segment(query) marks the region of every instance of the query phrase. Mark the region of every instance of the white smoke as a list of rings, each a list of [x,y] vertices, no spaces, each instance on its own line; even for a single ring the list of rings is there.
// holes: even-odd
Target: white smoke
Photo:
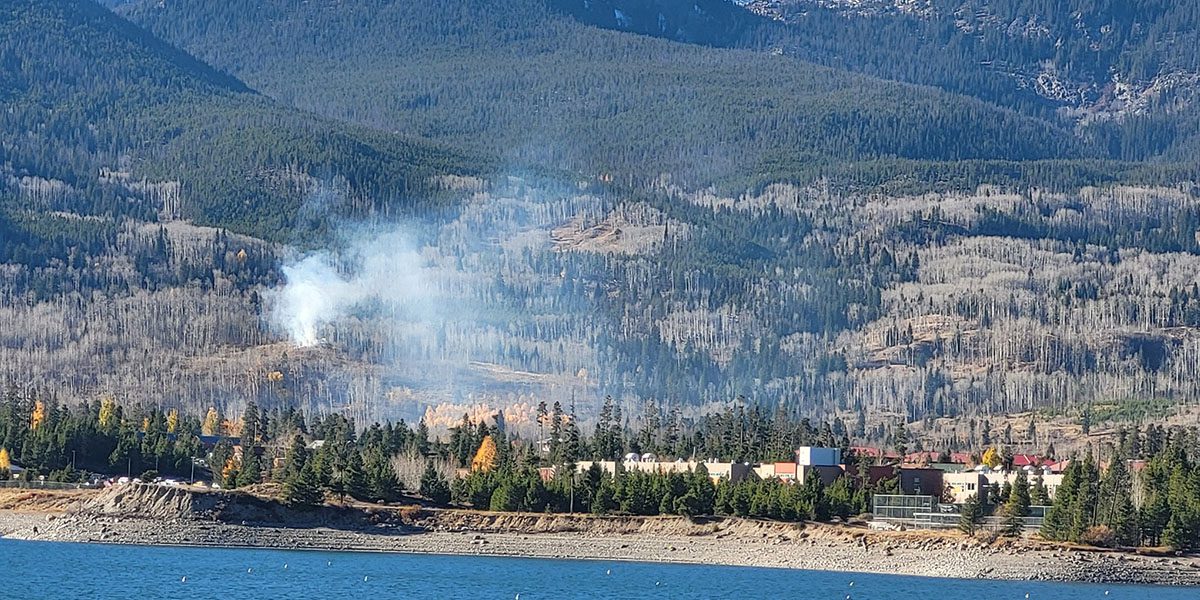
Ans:
[[[271,322],[288,335],[292,342],[300,346],[313,346],[323,341],[322,332],[324,328],[354,314],[356,310],[368,304],[394,311],[416,313],[426,310],[435,294],[423,268],[420,256],[400,227],[386,232],[358,231],[346,247],[336,252],[323,251],[307,255],[283,265],[284,286],[274,292],[271,304]]]

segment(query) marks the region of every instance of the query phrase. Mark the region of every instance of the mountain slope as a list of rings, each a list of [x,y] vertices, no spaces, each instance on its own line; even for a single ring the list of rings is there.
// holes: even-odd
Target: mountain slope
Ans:
[[[580,20],[601,27],[714,46],[781,52],[825,65],[890,79],[934,86],[1072,128],[1106,158],[1130,161],[1179,159],[1194,143],[1197,102],[1200,98],[1200,75],[1197,71],[1200,15],[1194,3],[1128,2],[1073,0],[1054,2],[947,0],[743,0],[746,10],[727,0],[697,0],[685,3],[650,0],[556,0],[550,4]]]
[[[593,175],[628,175],[635,180],[669,173],[681,180],[702,183],[776,169],[784,172],[816,164],[888,157],[922,160],[1000,159],[1021,160],[1086,156],[1088,151],[1064,129],[960,96],[838,72],[781,56],[681,44],[588,27],[534,0],[519,0],[498,5],[477,0],[437,5],[414,1],[311,2],[186,0],[168,3],[136,2],[120,8],[123,14],[286,104],[383,130],[410,131],[468,148],[500,154],[514,164],[547,164]]]
[[[1175,143],[1195,135],[1195,107],[1200,98],[1200,37],[1200,8],[1195,3],[1148,0],[1065,0],[1058,2],[1031,2],[1020,0],[924,0],[919,2],[820,0],[753,0],[747,8],[788,26],[774,31],[776,42],[807,58],[889,78],[934,85],[1027,112],[1045,114],[1056,110],[1069,121],[1082,123],[1106,140],[1105,151],[1114,159],[1143,160],[1174,151]]]
[[[338,174],[361,196],[374,198],[381,206],[426,188],[430,175],[475,169],[456,155],[427,142],[359,130],[277,106],[236,79],[211,68],[90,1],[45,2],[18,0],[0,6],[0,95],[7,103],[0,122],[4,132],[2,169],[8,176],[3,207],[9,212],[65,211],[83,215],[153,220],[159,216],[180,217],[268,237],[287,236],[303,194],[295,191],[309,175]],[[24,203],[32,192],[42,205]],[[146,186],[146,177],[167,187]],[[169,200],[165,206],[162,189],[170,189]],[[301,178],[289,184],[280,183],[285,177]]]

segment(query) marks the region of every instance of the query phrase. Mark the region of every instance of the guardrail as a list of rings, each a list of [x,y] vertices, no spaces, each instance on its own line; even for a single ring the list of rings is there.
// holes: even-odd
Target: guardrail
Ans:
[[[899,518],[875,517],[879,521],[916,529],[953,529],[958,527],[962,515],[951,513],[936,513],[918,512],[911,518]],[[978,528],[984,530],[1001,530],[1008,526],[1007,520],[1000,516],[988,516],[981,519],[977,524]],[[1020,518],[1023,530],[1039,530],[1044,521],[1044,517],[1038,516]]]

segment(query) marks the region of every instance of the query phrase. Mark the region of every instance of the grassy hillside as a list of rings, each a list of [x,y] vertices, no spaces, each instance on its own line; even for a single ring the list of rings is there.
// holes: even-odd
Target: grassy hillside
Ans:
[[[119,9],[135,21],[282,102],[335,118],[387,131],[406,131],[503,157],[513,164],[543,164],[573,169],[591,176],[616,175],[639,179],[668,173],[679,180],[699,184],[774,170],[784,175],[822,164],[882,158],[945,161],[969,159],[1023,160],[1084,157],[1090,151],[1064,128],[957,95],[840,72],[786,57],[747,51],[700,47],[590,27],[536,1],[431,3],[414,1],[307,2],[186,0],[172,3],[135,2]]]

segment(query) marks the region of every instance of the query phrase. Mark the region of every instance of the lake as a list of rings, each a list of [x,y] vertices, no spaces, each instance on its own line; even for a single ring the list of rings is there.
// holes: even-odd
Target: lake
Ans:
[[[490,599],[519,600],[603,598],[715,598],[756,599],[889,600],[913,598],[944,600],[1020,600],[1026,597],[1058,600],[1143,599],[1152,596],[1157,600],[1196,599],[1200,592],[1181,588],[962,580],[735,567],[477,557],[265,550],[118,546],[0,540],[0,556],[5,575],[0,598],[24,599],[227,598],[372,598]]]

